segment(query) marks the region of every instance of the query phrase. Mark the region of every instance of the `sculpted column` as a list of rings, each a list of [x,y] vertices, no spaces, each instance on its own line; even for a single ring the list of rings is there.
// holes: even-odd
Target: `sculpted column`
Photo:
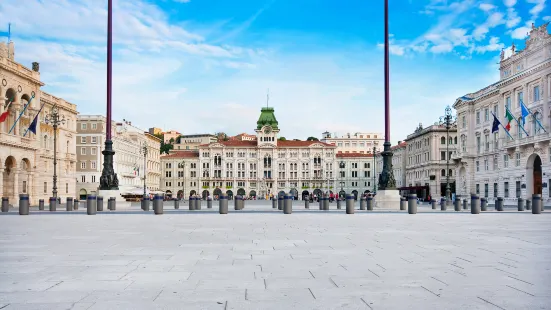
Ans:
[[[11,173],[14,173],[13,193],[13,197],[10,197],[10,201],[13,199],[14,202],[18,201],[19,189],[19,169],[15,168],[13,169],[12,169]]]
[[[3,178],[4,169],[5,168],[0,168],[0,198],[4,196]]]

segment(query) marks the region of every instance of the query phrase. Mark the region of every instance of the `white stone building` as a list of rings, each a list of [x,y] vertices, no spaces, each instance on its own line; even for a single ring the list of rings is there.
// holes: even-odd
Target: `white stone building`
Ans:
[[[373,150],[375,147],[375,152],[383,151],[384,135],[380,133],[356,133],[352,134],[348,133],[342,137],[338,137],[328,132],[323,132],[321,142],[337,146],[337,153],[341,153],[348,154],[346,153],[373,154]]]
[[[193,135],[181,135],[178,137],[176,139],[173,150],[175,151],[182,150],[187,150],[187,151],[191,150],[198,151],[200,145],[204,144],[208,144],[212,142],[217,142],[217,137],[212,134],[195,134]]]
[[[119,181],[119,189],[122,195],[138,195],[143,192],[143,176],[145,171],[147,172],[146,187],[148,192],[160,191],[160,139],[134,126],[128,121],[124,120],[123,122],[112,121],[112,134],[113,148],[115,152],[113,167]],[[79,115],[77,127],[77,159],[78,163],[77,174],[77,196],[83,200],[87,194],[97,194],[99,182],[103,167],[103,154],[106,132],[106,118],[101,115]],[[144,145],[148,148],[146,162],[148,170],[144,169]]]
[[[60,117],[65,119],[65,123],[60,125],[57,132],[57,197],[72,197],[75,192],[75,169],[76,165],[75,144],[76,133],[75,129],[77,113],[76,105],[42,91],[41,87],[45,85],[40,79],[39,66],[36,62],[32,64],[32,70],[14,61],[14,42],[7,44],[1,42],[0,47],[0,96],[2,104],[0,104],[0,114],[4,113],[6,108],[9,114],[6,120],[0,124],[0,196],[9,198],[10,204],[17,205],[20,193],[29,193],[31,205],[37,205],[39,199],[43,199],[47,202],[53,191],[53,176],[54,142],[53,127],[45,123],[46,115],[50,113],[54,104],[58,108]],[[36,131],[36,135],[30,132],[24,133],[40,110]],[[23,110],[24,112],[10,134],[10,130]],[[13,100],[12,105],[6,105]],[[29,105],[24,109],[30,100]]]
[[[427,199],[429,195],[436,200],[446,195],[446,179],[449,177],[450,188],[452,195],[455,194],[455,178],[453,157],[456,151],[458,145],[457,130],[453,123],[448,133],[445,126],[437,124],[429,126],[425,128],[420,124],[413,134],[408,135],[406,139],[407,147],[405,185],[399,188],[402,192],[415,193],[420,199]]]
[[[375,158],[372,154],[350,153],[336,153],[338,172],[336,182],[336,189],[340,196],[344,196],[346,193],[350,193],[357,197],[374,191],[376,182],[377,182],[374,172]]]
[[[371,191],[373,187],[372,178],[372,157],[362,154],[343,153],[338,159],[335,150],[337,146],[318,141],[278,141],[279,129],[273,108],[262,108],[256,129],[256,139],[234,140],[210,142],[199,146],[198,153],[173,151],[170,155],[162,156],[163,176],[161,181],[162,191],[175,196],[185,191],[186,198],[191,193],[197,193],[204,197],[208,195],[216,196],[225,191],[230,197],[239,194],[264,198],[284,192],[291,192],[298,199],[302,199],[303,195],[325,192],[338,193],[341,188],[338,182],[339,162],[345,161],[345,192],[363,194],[366,190]],[[177,165],[183,161],[187,164],[184,168]]]
[[[492,204],[496,197],[504,197],[506,205],[516,205],[517,197],[530,198],[533,193],[541,193],[546,206],[551,204],[549,186],[551,179],[551,148],[550,144],[551,116],[551,38],[546,24],[537,28],[533,26],[525,43],[525,50],[517,51],[513,45],[512,54],[507,57],[502,53],[500,65],[500,81],[473,93],[468,94],[456,100],[454,107],[457,111],[458,119],[458,132],[460,143],[455,159],[458,176],[458,194],[465,198],[471,193],[477,193],[482,197],[488,197]],[[528,135],[519,126],[514,120],[511,124],[510,133],[513,139],[509,138],[504,129],[500,127],[498,133],[492,133],[493,112],[500,120],[503,125],[507,125],[504,106],[508,106],[515,118],[519,119],[521,115],[521,100],[533,114],[527,117],[524,128]],[[534,116],[544,128],[540,127]]]

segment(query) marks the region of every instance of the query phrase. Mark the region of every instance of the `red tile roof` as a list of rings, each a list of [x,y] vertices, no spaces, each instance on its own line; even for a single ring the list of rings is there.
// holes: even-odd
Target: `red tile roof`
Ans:
[[[301,147],[306,147],[315,144],[320,144],[331,148],[335,148],[337,146],[318,141],[294,141],[288,140],[286,141],[277,141],[278,148]],[[250,141],[230,140],[227,141],[219,141],[213,143],[218,143],[223,145],[227,147],[257,147],[257,141]],[[202,144],[201,147],[205,147],[209,146],[209,144]]]
[[[194,151],[174,151],[176,152],[171,152],[171,153],[167,155],[161,156],[161,159],[182,158],[197,158],[199,157],[199,153]]]
[[[373,155],[371,154],[353,153],[338,153],[337,152],[336,157],[341,158],[358,158],[362,157],[367,158],[373,157]]]

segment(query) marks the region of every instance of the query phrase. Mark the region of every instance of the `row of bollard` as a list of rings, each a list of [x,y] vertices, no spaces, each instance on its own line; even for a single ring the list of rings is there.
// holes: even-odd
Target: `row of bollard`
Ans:
[[[30,209],[30,202],[28,194],[19,194],[19,215],[29,215]],[[66,197],[66,211],[78,210],[80,201],[71,197]],[[94,200],[94,205],[97,211],[103,211],[103,197],[96,197],[92,195],[88,195],[88,200]],[[51,197],[49,200],[49,211],[53,212],[57,211],[57,205],[59,204],[60,198]],[[2,201],[1,212],[9,212],[9,199],[3,196]],[[108,210],[115,210],[116,206],[115,197],[111,197],[108,201]],[[40,212],[44,210],[44,200],[39,198],[39,204],[38,208]]]

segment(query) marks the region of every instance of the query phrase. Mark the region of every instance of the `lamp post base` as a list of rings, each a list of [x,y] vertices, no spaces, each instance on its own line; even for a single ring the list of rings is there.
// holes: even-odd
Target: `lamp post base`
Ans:
[[[400,197],[399,190],[392,189],[394,190],[378,190],[375,199],[376,203],[374,209],[383,210],[400,210]]]

